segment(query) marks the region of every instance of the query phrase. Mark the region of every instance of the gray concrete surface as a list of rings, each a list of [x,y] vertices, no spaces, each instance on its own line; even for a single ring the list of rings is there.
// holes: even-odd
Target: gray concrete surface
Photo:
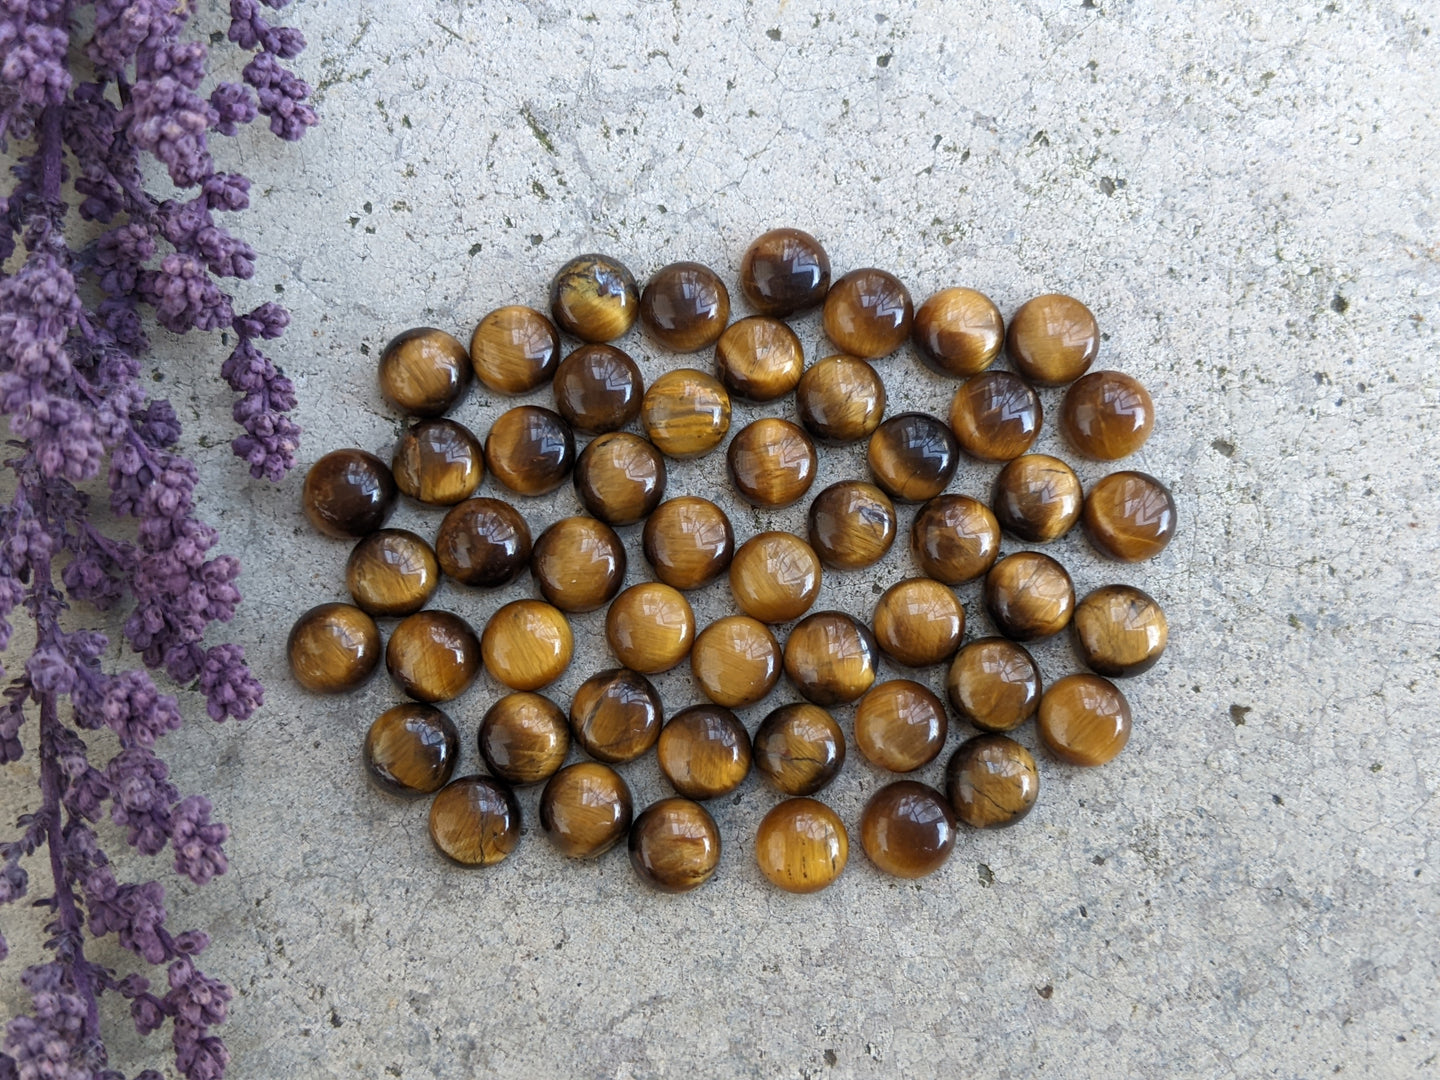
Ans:
[[[744,247],[765,228],[795,224],[823,239],[838,271],[870,264],[895,270],[919,299],[953,283],[985,290],[1007,314],[1035,293],[1065,290],[1089,302],[1106,333],[1100,364],[1134,373],[1152,389],[1160,420],[1137,464],[1173,485],[1182,532],[1160,559],[1134,567],[1101,562],[1077,534],[1054,545],[1082,591],[1115,580],[1141,585],[1166,606],[1173,640],[1158,668],[1125,685],[1137,719],[1132,743],[1113,764],[1085,772],[1044,759],[1041,802],[1019,828],[964,836],[944,870],[916,884],[881,877],[858,849],[836,887],[808,898],[771,889],[753,864],[753,830],[776,798],[754,778],[714,809],[726,843],[719,873],[696,894],[664,897],[639,887],[621,851],[586,866],[565,863],[535,830],[536,791],[522,792],[526,836],[508,864],[482,872],[447,866],[428,844],[424,806],[380,796],[360,777],[358,747],[370,719],[399,696],[383,675],[350,698],[318,699],[292,685],[282,657],[287,628],[304,607],[343,596],[345,544],[315,536],[298,510],[302,470],[275,489],[248,480],[227,452],[229,395],[216,376],[220,343],[165,345],[160,361],[205,478],[204,508],[244,564],[245,607],[232,626],[268,687],[267,707],[243,728],[198,721],[170,742],[181,785],[206,788],[233,829],[231,874],[205,889],[172,888],[175,924],[211,928],[210,969],[238,988],[227,1033],[235,1076],[833,1076],[1402,1077],[1440,1074],[1440,892],[1437,573],[1437,193],[1440,9],[1435,3],[993,2],[978,4],[649,3],[322,2],[286,9],[311,40],[299,67],[315,85],[324,124],[297,147],[246,136],[230,152],[258,186],[242,228],[262,254],[249,297],[281,295],[295,316],[281,359],[299,386],[305,464],[341,445],[388,453],[401,423],[378,398],[373,363],[392,332],[427,322],[466,337],[480,315],[503,303],[543,304],[552,271],[579,251],[613,252],[643,276],[673,259],[700,259],[732,282]],[[827,573],[821,604],[870,614],[878,588],[915,572],[902,547],[873,573]],[[945,409],[953,388],[904,352],[880,364],[896,408]],[[826,798],[850,825],[885,776],[855,755]],[[560,701],[607,659],[600,613],[574,620],[582,650],[553,693]],[[499,687],[484,677],[453,706],[473,768],[475,728]],[[491,595],[446,588],[436,601],[477,623],[530,582]],[[803,507],[763,516],[726,494],[738,534],[802,526]],[[671,492],[713,489],[720,454],[672,468]],[[536,529],[577,507],[570,491],[520,503]],[[667,791],[652,760],[624,768],[642,806]],[[480,430],[512,402],[475,393],[455,415]],[[635,333],[624,341],[650,379],[675,362]],[[685,668],[658,679],[669,710],[698,698]],[[1048,680],[1076,669],[1068,641],[1036,650]],[[863,474],[862,455],[827,453],[819,483]],[[995,469],[967,462],[951,489],[983,495]],[[730,610],[722,585],[693,597],[702,621]],[[814,317],[796,324],[812,360],[827,348]],[[430,533],[440,516],[405,507],[395,521]],[[974,586],[962,590],[974,635],[987,627]],[[131,1071],[151,1055],[117,1034]],[[631,581],[649,575],[631,528]],[[737,406],[737,421],[792,408]],[[28,948],[0,968],[9,986]],[[794,693],[784,686],[746,724]],[[919,775],[941,783],[943,757]],[[1048,423],[1039,448],[1062,446]]]

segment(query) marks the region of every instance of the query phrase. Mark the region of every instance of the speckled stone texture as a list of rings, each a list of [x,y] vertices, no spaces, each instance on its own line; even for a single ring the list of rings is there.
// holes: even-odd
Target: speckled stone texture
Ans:
[[[249,135],[220,154],[258,181],[242,230],[262,254],[245,299],[283,298],[295,316],[279,357],[299,387],[303,467],[276,489],[250,480],[228,452],[230,394],[217,379],[222,343],[160,340],[157,392],[173,397],[203,476],[202,507],[244,564],[246,602],[232,627],[269,689],[265,709],[243,727],[209,725],[193,694],[181,694],[194,723],[167,742],[181,789],[205,788],[232,829],[230,875],[199,891],[170,880],[173,924],[213,930],[207,968],[238,989],[226,1035],[236,1077],[717,1076],[1411,1077],[1440,1073],[1440,798],[1437,416],[1437,193],[1440,9],[1433,3],[1068,0],[967,3],[587,3],[306,2],[286,10],[311,41],[298,67],[315,84],[323,123],[296,147]],[[488,871],[450,866],[430,847],[424,805],[382,796],[363,780],[360,745],[371,719],[401,697],[382,674],[350,698],[302,693],[284,668],[285,633],[300,610],[343,597],[347,544],[316,535],[299,509],[304,465],[348,444],[389,457],[402,421],[379,397],[374,365],[392,333],[428,323],[466,340],[481,315],[503,304],[544,305],[552,272],[580,251],[615,254],[641,279],[676,259],[706,262],[730,284],[735,318],[748,312],[735,275],[750,239],[783,224],[820,237],[839,275],[870,264],[896,272],[919,302],[946,285],[979,288],[1008,316],[1031,295],[1060,290],[1085,300],[1105,332],[1097,365],[1135,374],[1155,397],[1156,431],[1130,466],[1171,484],[1181,530],[1159,559],[1133,566],[1101,562],[1077,532],[1049,547],[1084,592],[1112,581],[1140,586],[1165,607],[1172,643],[1155,669],[1125,684],[1136,728],[1120,758],[1094,771],[1058,765],[1021,729],[1042,770],[1038,805],[1015,829],[963,835],[946,867],[918,883],[881,877],[857,848],[837,885],[811,898],[776,891],[754,864],[754,830],[778,797],[755,777],[711,807],[726,845],[715,879],[693,894],[665,897],[639,887],[621,848],[590,864],[563,861],[537,831],[537,788],[520,792],[525,833],[513,857]],[[704,493],[730,510],[739,543],[764,527],[803,530],[806,504],[760,513],[727,488],[722,447],[700,461],[670,462],[670,494]],[[917,572],[902,542],[873,570],[827,574],[817,606],[868,615],[884,588]],[[880,362],[891,406],[945,414],[954,383],[924,369],[910,347]],[[856,833],[861,807],[890,777],[854,754],[824,798]],[[549,693],[563,703],[586,676],[607,665],[602,611],[575,617],[577,661]],[[475,728],[503,689],[486,675],[448,708],[463,732],[462,774],[476,770]],[[444,586],[433,602],[481,624],[496,605],[534,592],[528,577],[493,594]],[[1109,469],[1067,452],[1054,425],[1062,392],[1046,390],[1040,451],[1071,460],[1087,488]],[[621,341],[650,381],[672,364],[712,365],[709,352],[675,361],[634,331]],[[865,473],[863,444],[823,453],[813,491]],[[570,488],[519,502],[535,532],[580,508]],[[639,810],[668,792],[652,756],[623,768]],[[474,390],[452,416],[482,432],[513,400]],[[656,679],[669,713],[703,699],[684,665]],[[1035,648],[1047,683],[1079,668],[1064,637]],[[986,497],[997,468],[965,460],[948,490]],[[0,805],[11,820],[36,790],[24,766],[7,772]],[[734,610],[723,581],[691,595],[700,625]],[[20,967],[38,954],[38,926],[0,969],[8,1013]],[[793,399],[737,407],[732,433],[759,416],[793,416]],[[409,504],[390,523],[432,536],[442,515]],[[828,352],[814,312],[794,322],[810,362]],[[976,584],[961,587],[971,638],[990,632]],[[947,756],[971,731],[957,722],[944,753],[912,778],[940,786]],[[749,728],[796,692],[786,684],[740,716]],[[623,529],[632,583],[648,577],[634,525]],[[133,1074],[150,1057],[119,1033],[114,1062]],[[201,32],[222,26],[219,2],[204,2]],[[943,695],[942,668],[919,677]],[[550,405],[548,387],[518,400]]]

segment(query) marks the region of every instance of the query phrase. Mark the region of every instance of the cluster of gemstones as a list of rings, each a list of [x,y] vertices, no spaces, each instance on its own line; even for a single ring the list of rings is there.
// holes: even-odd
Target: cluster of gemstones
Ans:
[[[1165,485],[1143,472],[1114,471],[1084,492],[1074,470],[1058,458],[1029,452],[1043,421],[1037,387],[1067,387],[1058,421],[1067,445],[1089,460],[1114,461],[1139,449],[1153,428],[1153,403],[1141,383],[1119,371],[1089,371],[1101,343],[1096,319],[1080,301],[1056,293],[1028,300],[1006,324],[991,300],[971,288],[945,288],[916,309],[895,275],[868,267],[831,281],[829,257],[809,233],[777,228],[745,251],[739,285],[756,315],[731,322],[729,290],[709,267],[682,261],[657,271],[642,290],[620,262],[598,254],[571,259],[552,280],[549,316],[525,306],[504,306],[481,319],[467,348],[441,329],[413,328],[390,341],[378,365],[383,397],[417,421],[403,432],[390,464],[357,448],[327,453],[307,474],[302,503],[322,534],[357,540],[346,569],[352,603],[327,603],[302,614],[288,638],[290,668],[303,687],[320,693],[353,689],[372,675],[382,652],[377,618],[398,618],[383,651],[392,680],[408,698],[373,721],[363,754],[371,778],[394,794],[431,795],[430,834],[442,853],[465,866],[503,861],[521,836],[515,785],[542,783],[540,829],[565,856],[594,858],[626,837],[635,872],[658,888],[681,892],[706,882],[720,859],[720,830],[701,802],[736,790],[753,766],[786,797],[763,818],[754,841],[761,871],[783,890],[813,892],[839,877],[850,841],[839,815],[814,797],[841,772],[847,741],[830,708],[854,702],[853,744],[872,764],[903,775],[940,755],[950,726],[944,702],[916,680],[876,681],[879,652],[909,669],[949,664],[946,692],[955,715],[979,730],[949,758],[945,793],[908,779],[882,786],[861,813],[860,843],[880,870],[911,879],[937,870],[954,847],[957,827],[1009,826],[1030,812],[1040,789],[1035,757],[1007,734],[1035,716],[1042,745],[1061,762],[1091,767],[1113,759],[1130,737],[1131,709],[1112,679],[1147,671],[1166,647],[1167,622],[1156,600],[1130,585],[1108,584],[1077,600],[1070,575],[1056,559],[1028,548],[1000,558],[1001,531],[1031,545],[1057,540],[1078,523],[1100,554],[1122,562],[1154,557],[1175,534],[1175,504]],[[866,440],[870,477],[827,486],[809,504],[809,537],[765,530],[739,544],[724,510],[697,494],[666,495],[667,461],[714,452],[730,431],[732,398],[765,403],[795,393],[796,419],[759,418],[733,435],[725,455],[733,489],[755,508],[785,507],[807,496],[817,473],[816,445]],[[922,573],[883,592],[868,624],[847,611],[812,611],[824,570],[858,572],[884,559],[897,537],[895,502],[918,503],[909,548]],[[872,363],[911,342],[927,367],[960,381],[946,421],[918,411],[885,417],[886,388]],[[509,691],[484,712],[477,745],[490,774],[452,779],[461,741],[454,721],[437,707],[467,689],[482,666]],[[575,643],[568,615],[606,608],[605,639],[617,663],[581,683],[567,710],[541,693],[569,667]],[[443,575],[481,591],[509,583],[528,569],[539,596],[498,605],[478,635],[460,615],[425,607]],[[492,393],[515,396],[552,383],[555,409],[523,404],[498,416],[484,440],[447,417],[474,376]],[[510,493],[541,497],[571,480],[588,515],[562,518],[533,539],[525,517],[505,500],[474,496],[487,472]],[[639,322],[652,341],[675,354],[714,348],[714,369],[673,368],[646,387],[634,359],[612,344]],[[1069,629],[1087,671],[1045,685],[1026,644]],[[636,814],[620,766],[652,751],[675,793]],[[650,678],[688,660],[705,702],[666,714]],[[413,532],[383,527],[399,496],[447,509],[432,543]],[[947,491],[962,454],[1002,465],[989,502]],[[809,366],[787,317],[823,304],[823,331],[839,351]],[[739,611],[698,629],[687,593],[725,577]],[[982,579],[984,606],[999,635],[963,643],[966,613],[954,587]],[[784,673],[805,701],[774,708],[751,735],[732,710],[761,703]],[[655,579],[625,587],[627,555],[616,529],[642,524],[642,550]],[[582,342],[562,359],[562,332]],[[991,368],[1003,348],[1016,371]],[[589,759],[566,766],[573,741]],[[576,432],[593,438],[577,455]]]

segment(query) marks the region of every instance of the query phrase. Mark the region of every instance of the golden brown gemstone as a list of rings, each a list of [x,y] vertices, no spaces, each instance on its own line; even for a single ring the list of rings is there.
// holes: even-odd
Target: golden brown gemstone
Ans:
[[[646,331],[664,348],[677,353],[694,352],[714,344],[723,332],[729,320],[730,306],[728,291],[719,277],[709,268],[695,262],[676,262],[656,272],[644,288],[640,303],[640,320]]]
[[[893,504],[883,491],[874,485],[860,481],[842,481],[827,488],[812,502],[809,512],[810,543],[824,564],[840,570],[853,570],[868,567],[883,558],[893,544],[897,525]]]
[[[529,691],[537,690],[558,678],[568,666],[573,654],[573,634],[566,616],[553,605],[532,599],[520,599],[504,605],[491,616],[481,636],[481,650],[486,668],[497,681],[514,690]]]
[[[648,441],[626,432],[612,432],[595,438],[580,455],[575,470],[575,486],[581,502],[593,515],[612,525],[621,526],[640,522],[653,511],[663,497],[667,480],[667,471],[662,454]]]
[[[562,266],[552,281],[550,289],[551,314],[561,329],[585,342],[607,342],[623,336],[635,322],[639,311],[639,291],[633,275],[622,263],[606,255],[590,253],[578,256]]]
[[[576,430],[592,434],[614,431],[624,427],[639,415],[644,386],[640,371],[631,357],[620,349],[608,345],[593,344],[580,347],[566,356],[557,369],[552,385],[558,413]]]
[[[489,777],[475,775],[454,780],[436,795],[429,813],[429,828],[434,845],[447,857],[464,866],[489,866],[504,860],[519,843],[521,815],[518,801],[508,785]]]
[[[845,740],[840,728],[829,713],[815,705],[800,703],[780,707],[769,713],[756,731],[753,742],[754,765],[781,792],[790,795],[811,795],[828,785],[840,772],[846,756]]]
[[[790,422],[779,418],[761,418],[746,426],[731,441],[727,451],[727,459],[731,477],[739,493],[754,505],[776,508],[786,506],[800,499],[809,489],[816,475],[817,461],[814,445],[802,429]]]
[[[689,653],[695,634],[694,614],[689,603],[679,590],[660,582],[647,582],[632,586],[620,594],[611,605],[606,617],[606,636],[612,650],[623,665],[646,674],[667,671],[683,661]]]
[[[848,860],[848,834],[838,815],[826,805],[810,798],[790,798],[773,807],[762,820],[756,834],[756,855],[760,869],[771,883],[787,892],[805,894],[821,891],[839,878]]]
[[[1039,793],[1039,776],[1034,758],[1026,748],[1004,734],[983,734],[969,739],[954,752],[947,766],[946,775],[947,796],[957,818],[966,825],[976,828],[1006,827],[1027,816]]]
[[[380,633],[373,619],[358,607],[341,603],[327,603],[312,608],[300,616],[292,627],[287,644],[287,654],[292,673],[303,687],[316,692],[331,693],[352,689],[365,681],[375,669],[381,654]]]
[[[545,408],[527,405],[514,408],[501,415],[493,424],[485,444],[485,460],[492,474],[509,489],[521,494],[535,496],[546,494],[561,486],[573,467],[576,455],[573,432],[559,415]]]
[[[324,535],[340,538],[361,538],[381,528],[395,505],[397,488],[389,466],[373,455],[357,449],[342,449],[326,454],[307,471],[302,493],[302,506],[313,527]]]
[[[901,664],[912,667],[920,667],[946,662],[958,649],[964,632],[965,616],[963,605],[950,587],[928,578],[913,578],[898,583],[886,591],[877,603],[873,620],[876,641],[881,649]]]
[[[797,408],[802,423],[815,437],[834,442],[850,442],[869,436],[880,424],[886,405],[886,393],[879,375],[866,360],[840,354],[821,359],[803,374],[797,388]]]
[[[1073,582],[1062,565],[1048,556],[1036,552],[1020,551],[998,561],[985,577],[984,602],[993,623],[1003,635],[1015,641],[1025,642],[1047,637],[1064,629],[1069,623],[1074,607]]]
[[[876,677],[875,643],[868,629],[849,615],[839,611],[824,611],[808,615],[793,628],[786,641],[783,655],[785,672],[805,699],[819,705],[831,705],[854,701],[870,688]]]
[[[480,667],[480,646],[470,625],[459,616],[446,611],[425,610],[402,619],[392,633],[386,649],[386,666],[392,677],[409,697],[425,702],[447,701],[456,697],[469,687]]]
[[[950,855],[956,840],[955,822],[949,806],[939,792],[921,782],[895,781],[878,790],[869,800],[861,815],[861,841],[867,857],[883,872],[906,879],[922,878],[940,868]]]
[[[364,759],[368,773],[376,784],[385,790],[398,795],[418,795],[435,793],[449,781],[460,754],[459,734],[453,722],[444,712],[431,706],[417,703],[405,703],[386,710],[371,725],[364,744]]]
[[[1138,675],[1154,666],[1165,649],[1168,639],[1168,625],[1160,605],[1143,590],[1125,585],[1108,585],[1092,591],[1077,604],[1072,623],[1076,646],[1082,660],[1093,671],[1112,678]]]
[[[909,680],[891,680],[874,686],[860,699],[855,713],[854,730],[856,745],[864,757],[877,766],[896,772],[912,772],[933,760],[941,752],[948,733],[948,719],[940,699],[924,686]]]
[[[958,466],[958,447],[953,434],[940,420],[925,413],[911,412],[897,415],[883,422],[872,435],[867,447],[867,459],[877,484],[893,498],[903,502],[921,502],[939,495],[949,483]]]
[[[989,508],[969,496],[949,494],[938,496],[922,506],[916,515],[911,527],[911,549],[916,562],[927,575],[948,585],[963,584],[983,576],[994,564],[999,555],[1000,533],[998,523]]]
[[[739,607],[748,615],[764,623],[782,623],[798,618],[810,608],[819,592],[821,580],[821,564],[813,549],[801,538],[785,532],[767,531],[752,537],[736,552],[729,569],[729,580],[732,593]]]
[[[516,692],[500,698],[485,713],[478,732],[478,748],[488,767],[495,776],[514,784],[529,784],[549,779],[563,764],[570,747],[570,732],[565,713],[553,701],[539,694]]]
[[[573,858],[592,858],[607,851],[626,835],[631,825],[633,810],[631,792],[622,777],[608,766],[595,762],[578,762],[562,769],[552,777],[543,790],[539,804],[539,817],[542,830],[563,855]]]
[[[379,362],[379,383],[382,396],[390,403],[410,415],[425,417],[442,415],[455,405],[468,385],[471,372],[470,358],[463,345],[449,334],[435,328],[422,327],[403,331],[386,345]]]
[[[781,651],[776,639],[765,624],[749,616],[728,616],[711,623],[696,637],[690,656],[693,673],[703,692],[716,704],[730,708],[739,708],[761,701],[774,686],[780,675]]]
[[[526,393],[541,385],[553,376],[560,359],[560,340],[554,325],[543,314],[528,307],[513,305],[494,310],[481,320],[472,335],[470,351],[475,374],[484,385],[497,393],[511,395]]]
[[[357,606],[371,615],[387,616],[408,615],[422,608],[439,583],[439,567],[434,552],[422,538],[406,530],[384,529],[358,542],[348,559],[346,574],[347,586]]]
[[[523,516],[511,505],[492,498],[474,498],[459,504],[448,512],[442,522],[436,538],[436,554],[442,571],[456,581],[473,586],[496,587],[512,581],[529,563],[532,547],[530,532]]]
[[[645,393],[641,411],[643,424],[650,440],[669,456],[682,459],[703,456],[722,442],[730,427],[730,402],[728,394],[718,381],[701,371],[683,368],[669,371],[656,380]]]
[[[714,798],[732,791],[740,785],[750,770],[751,760],[750,740],[746,729],[729,709],[714,705],[696,705],[676,713],[661,732],[657,748],[660,770],[680,795],[697,800]]]
[[[725,513],[711,501],[691,496],[683,496],[662,502],[646,521],[642,534],[642,546],[645,557],[661,581],[675,588],[685,590],[698,588],[714,580],[730,566],[734,551],[733,529]]]
[[[605,522],[589,517],[572,517],[559,520],[546,529],[535,542],[531,563],[532,573],[543,597],[563,612],[580,613],[598,609],[614,598],[622,586],[626,569],[626,552],[620,539]]]
[[[1039,669],[1029,652],[1019,645],[1000,637],[989,637],[972,641],[961,649],[952,663],[947,676],[947,693],[951,703],[961,717],[982,730],[993,732],[1011,731],[1036,714],[1041,697],[1042,685]]]
[[[721,844],[719,831],[712,817],[698,802],[681,797],[670,797],[654,803],[639,815],[630,829],[628,845],[632,865],[638,877],[664,892],[681,893],[697,888],[712,876],[720,860]]]
[[[915,315],[913,337],[923,361],[934,370],[943,374],[965,379],[990,367],[1002,347],[1005,329],[1000,311],[988,297],[973,289],[956,287],[942,290],[925,301]]]
[[[401,434],[392,461],[392,470],[396,484],[402,493],[427,505],[448,506],[470,497],[482,481],[484,474],[484,460],[482,448],[472,433],[462,425],[446,419],[423,420]]]
[[[1114,684],[1098,675],[1076,674],[1061,679],[1048,689],[1041,700],[1038,725],[1041,740],[1053,754],[1069,763],[1082,766],[1097,766],[1113,759],[1128,742],[1132,720],[1130,707],[1124,696]]]
[[[1077,452],[1092,459],[1111,460],[1122,458],[1138,450],[1148,438],[1154,426],[1154,405],[1144,386],[1131,376],[1115,371],[1096,371],[1079,378],[1066,392],[1060,411],[1060,428],[1066,440]]]
[[[719,379],[730,393],[745,400],[764,402],[781,397],[795,388],[804,369],[804,353],[798,337],[784,322],[764,316],[752,316],[738,321],[729,326],[717,341],[716,362]]]
[[[1086,533],[1092,544],[1101,554],[1120,561],[1131,562],[1141,561],[1157,555],[1168,545],[1176,530],[1176,507],[1170,491],[1154,477],[1141,472],[1125,471],[1110,474],[1095,484],[1085,498],[1082,519]]]
[[[1026,302],[1011,319],[1007,339],[1007,350],[1018,371],[1034,385],[1046,387],[1063,386],[1084,374],[1098,353],[1100,334],[1095,318],[1088,308],[1078,300],[1061,294],[1046,294]]]
[[[823,302],[831,282],[831,267],[827,254],[815,238],[801,229],[777,228],[764,233],[751,244],[742,258],[739,276],[741,290],[751,305],[762,314],[781,317],[811,308]]]
[[[949,422],[961,448],[969,455],[983,461],[996,462],[1008,461],[1028,451],[1038,435],[1042,424],[1043,410],[1036,392],[1019,377],[1007,371],[991,370],[966,380],[957,390],[951,404]]]
[[[823,321],[826,334],[844,353],[866,359],[882,357],[899,350],[909,335],[914,312],[912,299],[906,287],[893,275],[880,269],[867,268],[852,271],[835,282],[828,291],[824,304]]]
[[[1031,543],[1046,543],[1064,536],[1079,518],[1083,501],[1082,489],[1078,477],[1065,462],[1044,454],[1026,454],[1012,460],[999,472],[994,485],[992,503],[996,519],[1001,528],[1023,541]]]
[[[618,668],[600,672],[586,680],[577,690],[573,698],[570,713],[571,730],[582,748],[593,757],[609,763],[624,763],[640,757],[655,744],[660,734],[663,716],[661,699],[650,681],[637,671]]]

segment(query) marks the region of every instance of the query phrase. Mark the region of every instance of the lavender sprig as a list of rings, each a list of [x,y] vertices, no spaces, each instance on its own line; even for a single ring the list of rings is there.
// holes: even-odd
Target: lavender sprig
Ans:
[[[122,633],[147,666],[200,690],[215,721],[248,718],[263,698],[238,645],[204,645],[208,624],[230,619],[238,602],[236,559],[211,553],[218,535],[194,515],[195,466],[173,451],[181,428],[168,401],[149,400],[138,379],[148,348],[145,313],[170,332],[228,329],[237,342],[220,373],[239,395],[232,414],[243,430],[231,445],[256,477],[278,480],[295,462],[294,387],[260,348],[284,332],[289,315],[273,303],[239,314],[220,282],[251,277],[256,254],[213,216],[249,206],[249,180],[217,169],[207,146],[211,134],[231,135],[263,114],[276,136],[295,140],[315,121],[306,84],[281,65],[304,47],[298,30],[271,25],[260,13],[288,0],[231,0],[230,42],[254,55],[238,83],[218,82],[202,97],[208,51],[202,43],[182,39],[190,12],[188,0],[0,0],[0,150],[12,140],[30,147],[11,169],[16,181],[0,202],[0,266],[18,259],[18,269],[0,275],[0,404],[12,436],[4,465],[15,474],[14,497],[0,509],[0,652],[7,649],[17,608],[33,621],[35,645],[0,696],[0,766],[22,757],[21,729],[32,722],[39,755],[40,804],[0,846],[0,905],[28,894],[27,859],[45,853],[54,890],[35,903],[47,911],[50,959],[22,973],[34,1007],[8,1023],[0,1056],[0,1079],[54,1077],[116,1079],[100,1035],[100,1001],[107,992],[120,995],[141,1035],[170,1024],[176,1070],[191,1080],[222,1077],[229,1057],[212,1029],[224,1020],[231,991],[195,966],[209,939],[201,931],[170,932],[161,884],[122,882],[101,847],[97,824],[107,816],[139,853],[156,856],[169,846],[176,872],[199,884],[226,871],[225,829],[201,795],[182,796],[154,747],[183,721],[177,703],[143,669],[104,672],[105,635],[62,628],[62,614],[78,601],[106,611],[133,599]],[[106,473],[111,511],[138,520],[135,543],[108,536],[90,517],[90,496],[75,485]],[[86,956],[87,941],[110,933],[139,960],[139,971],[121,975]],[[89,244],[69,246],[67,189],[79,198],[79,217],[108,226]],[[160,198],[143,187],[142,154],[163,164],[181,198]],[[91,764],[85,731],[113,731],[121,750],[102,765]],[[88,38],[79,31],[81,8],[92,8]],[[163,965],[163,986],[140,973]]]

